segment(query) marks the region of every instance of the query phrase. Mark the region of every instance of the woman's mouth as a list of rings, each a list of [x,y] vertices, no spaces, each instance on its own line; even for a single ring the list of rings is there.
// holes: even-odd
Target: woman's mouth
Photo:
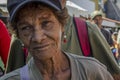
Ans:
[[[35,50],[44,50],[48,49],[49,45],[50,44],[46,44],[42,45],[36,46],[32,49]]]

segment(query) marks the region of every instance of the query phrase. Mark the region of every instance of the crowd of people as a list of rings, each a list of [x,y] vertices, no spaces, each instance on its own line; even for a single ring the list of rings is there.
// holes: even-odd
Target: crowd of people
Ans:
[[[8,28],[11,30],[10,35],[5,25],[2,21],[0,27],[3,26],[2,27],[6,28],[5,30],[1,30],[1,34],[4,33],[4,36],[0,37],[0,49],[2,51],[7,51],[2,53],[0,53],[1,58],[4,62],[5,68],[0,71],[4,73],[0,76],[0,80],[120,80],[119,56],[119,48],[119,44],[120,40],[116,38],[116,33],[111,34],[103,28],[102,24],[102,20],[103,14],[98,11],[94,11],[91,15],[91,19],[90,21],[77,19],[82,24],[86,24],[83,26],[87,28],[87,29],[86,33],[81,33],[79,33],[78,27],[82,26],[78,26],[76,20],[75,22],[76,17],[72,16],[69,15],[66,6],[66,0],[57,0],[59,1],[53,0],[14,0],[16,1],[11,0],[7,0],[7,8],[9,13]],[[83,36],[79,38],[79,35],[84,35],[87,34],[88,37],[83,45],[90,45],[88,46],[83,48],[83,47],[81,43],[80,38],[84,37],[86,38],[87,37]],[[1,41],[3,38],[4,39],[5,44]],[[84,32],[84,29],[80,28],[83,30],[80,30]],[[119,33],[117,33],[118,37]],[[86,50],[86,54],[85,52],[84,50]]]

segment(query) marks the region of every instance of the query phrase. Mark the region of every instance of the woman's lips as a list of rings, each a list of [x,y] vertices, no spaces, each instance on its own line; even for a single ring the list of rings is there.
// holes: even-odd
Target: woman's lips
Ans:
[[[43,50],[48,48],[49,46],[49,44],[46,44],[42,45],[36,46],[32,49],[35,50]]]

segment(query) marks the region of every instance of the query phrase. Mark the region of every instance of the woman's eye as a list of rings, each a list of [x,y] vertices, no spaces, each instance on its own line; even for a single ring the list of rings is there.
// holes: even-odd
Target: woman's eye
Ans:
[[[47,30],[52,28],[52,22],[50,21],[43,21],[42,23],[42,27],[43,29],[47,29]]]
[[[23,30],[30,30],[31,28],[31,26],[24,26],[20,29]]]
[[[50,22],[48,21],[44,21],[43,20],[42,25],[46,25]]]

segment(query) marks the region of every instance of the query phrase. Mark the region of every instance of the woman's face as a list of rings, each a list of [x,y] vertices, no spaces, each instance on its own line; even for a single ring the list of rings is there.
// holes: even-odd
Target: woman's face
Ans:
[[[51,9],[44,7],[41,6],[40,8],[32,8],[32,7],[28,9],[29,8],[24,8],[24,9],[20,11],[19,18],[19,20],[17,24],[19,26],[17,26],[19,38],[21,39],[24,44],[28,49],[34,58],[39,59],[44,59],[53,57],[56,54],[53,54],[58,52],[56,51],[60,51],[62,29],[62,26],[61,25],[55,16]]]

